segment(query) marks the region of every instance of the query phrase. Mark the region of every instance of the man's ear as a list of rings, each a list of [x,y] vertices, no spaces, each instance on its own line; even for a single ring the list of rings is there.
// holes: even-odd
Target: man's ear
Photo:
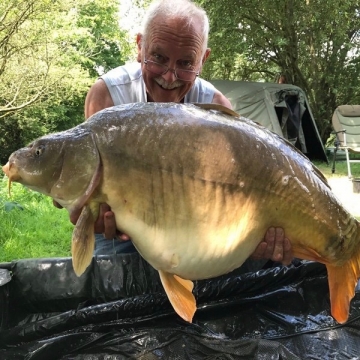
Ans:
[[[141,63],[141,57],[142,41],[142,34],[140,33],[138,33],[136,37],[137,49],[138,50],[137,59],[138,62]]]
[[[210,56],[211,50],[210,48],[207,48],[204,55],[202,59],[202,65],[204,65],[204,64],[209,56]]]

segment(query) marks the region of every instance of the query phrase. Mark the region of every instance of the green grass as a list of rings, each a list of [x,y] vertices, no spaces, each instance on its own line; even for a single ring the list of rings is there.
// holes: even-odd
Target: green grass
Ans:
[[[64,209],[60,210],[54,207],[50,198],[38,193],[29,190],[17,183],[12,183],[11,194],[11,199],[8,193],[7,178],[0,175],[0,262],[10,261],[25,258],[39,258],[71,256],[71,237],[73,226],[69,220],[68,212]],[[345,161],[338,161],[336,165],[336,173],[333,175],[331,171],[332,164],[320,163],[318,162],[314,163],[326,177],[335,176],[347,176],[347,169]],[[352,171],[355,177],[360,177],[360,164],[352,164]]]
[[[344,151],[339,151],[337,156],[337,160],[335,166],[335,174],[332,173],[333,161],[333,152],[329,152],[328,154],[329,166],[324,162],[313,162],[322,172],[326,177],[343,176],[348,176],[347,165],[345,158],[345,154]],[[360,163],[351,163],[351,173],[354,178],[360,178]],[[360,160],[360,154],[354,153],[349,152],[349,156],[351,160]]]
[[[347,170],[347,166],[346,161],[337,161],[336,164],[335,168],[335,172],[336,173],[332,174],[332,160],[330,157],[329,164],[328,166],[325,162],[320,162],[314,161],[313,164],[318,167],[320,171],[324,174],[324,176],[328,178],[332,176],[346,176],[348,175]],[[351,172],[354,178],[360,178],[360,163],[354,163],[352,164],[351,165]]]
[[[58,209],[53,206],[51,198],[29,190],[17,183],[13,183],[11,187],[11,197],[9,197],[7,177],[0,177],[0,262],[5,262],[25,258],[63,257],[71,255],[71,237],[73,226],[69,220],[68,212],[63,209]]]

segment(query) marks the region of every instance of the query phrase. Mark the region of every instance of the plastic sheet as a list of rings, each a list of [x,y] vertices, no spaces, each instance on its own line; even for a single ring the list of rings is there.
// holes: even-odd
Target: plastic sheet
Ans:
[[[289,267],[274,267],[251,273],[242,273],[238,271],[213,279],[195,282],[194,292],[197,299],[198,308],[192,324],[187,323],[175,314],[163,290],[157,272],[146,263],[137,253],[95,257],[92,264],[80,279],[74,275],[70,258],[24,260],[0,265],[2,269],[11,273],[11,280],[0,287],[0,359],[108,359],[290,359],[358,359],[360,352],[360,288],[352,302],[349,321],[341,326],[330,316],[328,286],[325,266],[310,262],[299,262]]]

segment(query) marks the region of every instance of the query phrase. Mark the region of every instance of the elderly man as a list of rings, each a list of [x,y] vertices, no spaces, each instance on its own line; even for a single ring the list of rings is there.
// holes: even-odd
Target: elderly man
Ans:
[[[142,33],[137,35],[137,45],[138,51],[137,62],[115,68],[99,78],[88,92],[85,103],[85,117],[87,118],[98,111],[116,105],[138,102],[174,102],[215,103],[231,108],[231,102],[212,85],[199,77],[202,67],[210,54],[210,50],[207,46],[209,29],[209,22],[205,11],[190,1],[186,0],[166,0],[152,3],[145,16]],[[127,235],[117,232],[113,213],[107,205],[103,203],[95,228],[96,235],[95,254],[104,254],[136,251]],[[293,259],[289,240],[284,237],[284,231],[280,228],[270,228],[254,253],[253,258],[261,258],[288,263]]]

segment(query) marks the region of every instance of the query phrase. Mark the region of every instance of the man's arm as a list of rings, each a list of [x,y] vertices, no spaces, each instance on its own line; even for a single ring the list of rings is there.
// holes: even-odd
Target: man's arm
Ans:
[[[85,102],[85,107],[84,111],[85,115],[85,119],[87,119],[94,114],[99,111],[109,107],[114,106],[114,104],[105,82],[101,79],[98,79],[90,89],[86,97]]]

